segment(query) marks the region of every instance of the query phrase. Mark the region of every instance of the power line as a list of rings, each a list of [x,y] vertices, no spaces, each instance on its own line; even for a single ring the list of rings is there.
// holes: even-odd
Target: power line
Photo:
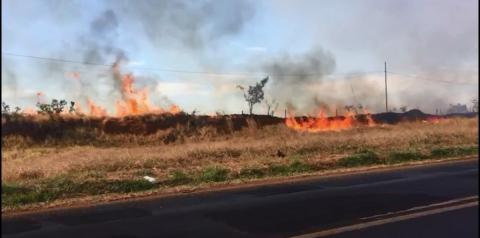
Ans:
[[[443,80],[424,78],[426,77],[418,77],[420,76],[406,74],[393,72],[389,71],[386,72],[397,75],[399,75],[412,78],[429,81],[436,82],[446,83],[453,84],[471,85],[476,85],[475,83],[463,82],[458,82]]]
[[[223,76],[264,76],[266,73],[259,72],[247,73],[249,72],[222,73],[214,72],[194,71],[186,70],[168,69],[162,68],[140,67],[127,66],[124,68],[153,71],[171,72],[175,73],[196,74],[214,75]],[[47,61],[52,61],[64,63],[80,64],[84,65],[95,66],[107,67],[111,67],[115,64],[94,63],[92,62],[85,62],[72,60],[53,58],[35,56],[27,55],[17,54],[6,52],[2,52],[2,55],[27,58],[40,60]],[[274,74],[271,76],[284,77],[305,77],[318,75],[329,76],[349,76],[367,74],[383,72],[381,71],[371,71],[369,72],[341,73],[335,74],[310,73],[300,74]]]
[[[220,76],[241,76],[245,77],[252,76],[264,76],[266,73],[256,72],[251,73],[245,72],[228,73],[226,72],[216,72],[194,71],[190,70],[170,69],[161,68],[143,67],[126,66],[125,68],[140,70],[153,71],[166,72],[188,74],[198,74]],[[9,56],[27,58],[45,61],[51,61],[64,63],[77,64],[92,66],[111,67],[115,64],[96,63],[92,62],[79,61],[64,59],[43,57],[37,56],[18,54],[7,52],[2,52],[2,55]],[[324,75],[321,73],[292,74],[272,75],[278,77],[305,77],[318,75],[322,75],[326,77],[337,76],[354,76],[358,75],[360,76],[366,74],[383,73],[384,71],[377,70],[379,71],[358,72],[354,73],[346,73],[328,74]],[[429,81],[453,84],[472,85],[476,85],[477,84],[465,82],[458,82],[426,78],[413,75],[406,74],[389,71],[387,72],[393,74],[417,79]]]

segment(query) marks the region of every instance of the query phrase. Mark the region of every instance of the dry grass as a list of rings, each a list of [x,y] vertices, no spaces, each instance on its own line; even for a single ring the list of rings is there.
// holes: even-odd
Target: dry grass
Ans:
[[[289,129],[282,125],[275,125],[257,129],[254,125],[240,131],[225,135],[203,133],[198,137],[189,138],[166,145],[162,143],[140,143],[145,145],[129,144],[130,140],[142,140],[142,135],[125,137],[127,147],[63,146],[34,146],[28,148],[3,144],[2,165],[2,184],[19,184],[23,186],[35,186],[47,180],[61,177],[76,181],[109,181],[141,179],[144,175],[154,176],[161,181],[170,179],[174,176],[192,175],[210,173],[208,170],[215,167],[232,177],[245,175],[254,177],[267,171],[277,168],[281,175],[284,170],[287,174],[293,171],[308,172],[312,165],[317,169],[326,167],[342,158],[363,151],[372,151],[381,160],[388,159],[392,152],[412,151],[429,156],[434,148],[469,147],[478,147],[478,118],[473,119],[446,119],[437,123],[407,122],[394,125],[380,125],[373,127],[364,127],[336,132],[310,133],[300,133]],[[10,138],[1,138],[13,141],[22,139],[14,136]]]
[[[249,180],[269,177],[316,173],[320,171],[356,166],[381,165],[390,165],[414,160],[448,158],[478,153],[478,118],[468,119],[443,119],[439,123],[407,122],[394,125],[380,125],[373,127],[362,127],[336,132],[310,133],[299,133],[279,124],[260,128],[252,121],[242,130],[219,133],[215,128],[203,127],[192,135],[184,136],[185,130],[176,127],[174,137],[183,138],[167,144],[154,141],[162,133],[173,133],[159,131],[153,135],[104,135],[103,141],[116,140],[116,143],[103,143],[99,145],[78,145],[67,143],[37,143],[16,135],[2,136],[2,211],[41,202],[50,202],[64,198],[87,197],[103,194],[120,194],[155,189],[167,190],[173,187],[197,186],[205,184]],[[143,179],[145,175],[152,176],[158,180],[159,184],[152,184]]]

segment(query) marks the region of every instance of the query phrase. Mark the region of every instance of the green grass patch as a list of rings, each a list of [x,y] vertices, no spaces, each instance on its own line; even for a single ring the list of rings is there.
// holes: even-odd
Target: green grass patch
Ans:
[[[387,163],[392,164],[410,161],[422,160],[428,158],[428,157],[418,152],[414,151],[404,151],[400,152],[394,152],[390,153],[387,159]]]
[[[78,192],[93,195],[112,193],[126,193],[137,192],[147,190],[154,189],[157,185],[146,180],[142,179],[138,179],[136,180],[124,180],[102,181],[97,181],[87,182],[83,183],[78,186]]]
[[[201,172],[199,179],[203,182],[219,182],[227,180],[229,172],[229,170],[224,168],[218,167],[208,167]]]
[[[193,179],[188,175],[184,172],[180,170],[175,170],[169,174],[169,179],[167,182],[167,184],[171,186],[187,184],[193,181]]]
[[[472,146],[468,146],[470,147],[456,147],[440,148],[436,148],[431,150],[431,156],[435,158],[453,157],[460,156],[464,156],[469,155],[478,154],[478,147]]]
[[[22,186],[2,184],[2,206],[16,206],[39,202],[44,202],[56,199],[59,195],[51,191],[44,191],[38,188],[29,188]]]
[[[338,166],[343,167],[352,167],[369,165],[378,164],[382,163],[377,154],[371,151],[363,151],[340,159],[337,163]]]
[[[115,180],[111,181],[105,180],[87,181],[79,183],[67,178],[60,177],[60,178],[51,179],[44,181],[37,186],[33,187],[25,187],[2,184],[2,206],[17,206],[31,203],[46,202],[52,201],[56,199],[63,198],[74,197],[80,195],[95,195],[111,193],[128,193],[148,190],[156,187],[157,185],[144,180]]]
[[[293,174],[298,173],[302,173],[312,171],[314,170],[313,166],[310,165],[299,161],[295,161],[290,164],[286,165],[273,165],[269,167],[268,172],[269,175],[278,176],[284,176]]]
[[[266,171],[262,169],[254,168],[242,168],[238,176],[241,178],[261,178],[265,176],[266,175]]]

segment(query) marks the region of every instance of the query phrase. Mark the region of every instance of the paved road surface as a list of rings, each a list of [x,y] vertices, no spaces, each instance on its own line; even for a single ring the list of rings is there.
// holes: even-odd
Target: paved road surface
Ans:
[[[381,171],[337,177],[319,178],[292,184],[274,185],[184,196],[175,198],[119,203],[80,209],[73,209],[9,218],[2,218],[2,237],[124,237],[287,237],[294,236],[315,237],[323,233],[329,237],[478,237],[478,160],[472,160],[388,171]]]

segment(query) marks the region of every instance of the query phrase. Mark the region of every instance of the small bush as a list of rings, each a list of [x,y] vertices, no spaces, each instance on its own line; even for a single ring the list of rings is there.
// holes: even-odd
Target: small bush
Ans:
[[[344,167],[353,167],[367,165],[379,164],[381,162],[378,157],[374,152],[370,151],[364,151],[347,157],[341,158],[337,163],[339,166]]]
[[[209,167],[202,171],[201,175],[200,176],[200,180],[204,182],[219,182],[227,180],[228,174],[229,174],[229,170],[224,168],[216,167]]]
[[[191,182],[192,182],[192,178],[190,178],[187,174],[180,170],[176,170],[172,172],[169,177],[168,184],[173,186],[176,185],[187,184]]]

